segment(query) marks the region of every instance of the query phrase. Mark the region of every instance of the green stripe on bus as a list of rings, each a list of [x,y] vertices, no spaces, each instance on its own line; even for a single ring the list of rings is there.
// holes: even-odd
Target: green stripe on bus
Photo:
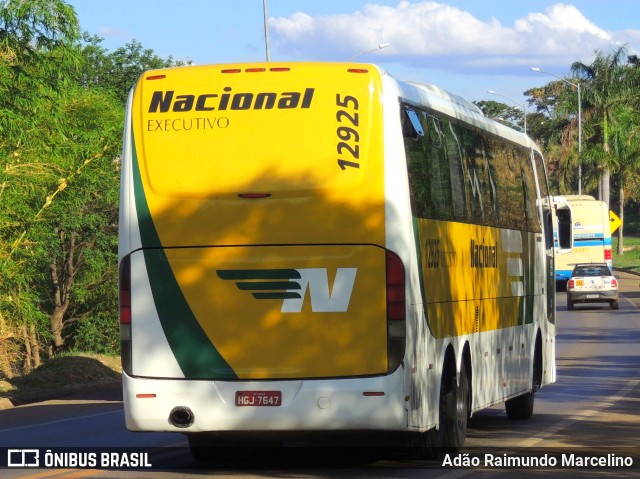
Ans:
[[[186,378],[209,379],[238,379],[236,374],[211,342],[195,317],[176,280],[158,236],[145,196],[135,144],[132,148],[133,152],[133,176],[135,201],[142,245],[148,276],[156,309],[165,335],[172,351],[182,371]]]

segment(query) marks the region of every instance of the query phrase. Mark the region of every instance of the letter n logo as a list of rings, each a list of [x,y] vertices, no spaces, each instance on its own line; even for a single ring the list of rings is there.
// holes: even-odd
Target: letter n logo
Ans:
[[[308,288],[311,303],[312,312],[347,312],[357,272],[357,268],[338,268],[332,290],[330,290],[328,276],[326,268],[309,268],[307,269],[297,269],[301,277],[296,281],[299,283],[301,293],[299,298],[290,298],[284,299],[281,312],[286,313],[292,313],[301,312]]]
[[[347,312],[358,268],[338,268],[332,288],[330,287],[326,268],[303,268],[299,269],[232,270],[217,270],[220,279],[234,281],[238,289],[242,291],[250,291],[253,297],[258,300],[282,300],[281,313],[301,313],[308,290],[311,303],[312,312]]]

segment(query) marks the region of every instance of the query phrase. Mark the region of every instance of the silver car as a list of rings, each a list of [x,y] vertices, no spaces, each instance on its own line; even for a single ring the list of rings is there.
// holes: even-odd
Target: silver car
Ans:
[[[578,264],[574,268],[570,278],[567,283],[567,310],[573,310],[576,303],[609,302],[611,309],[618,310],[619,306],[618,282],[606,263],[590,263],[586,264]]]

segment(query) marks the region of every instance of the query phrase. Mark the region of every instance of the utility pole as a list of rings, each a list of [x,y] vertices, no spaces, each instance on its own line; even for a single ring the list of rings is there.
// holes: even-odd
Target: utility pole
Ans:
[[[267,0],[263,0],[263,5],[264,27],[265,42],[266,56],[266,61],[268,62],[270,61],[270,57],[269,34],[268,24],[267,5]]]

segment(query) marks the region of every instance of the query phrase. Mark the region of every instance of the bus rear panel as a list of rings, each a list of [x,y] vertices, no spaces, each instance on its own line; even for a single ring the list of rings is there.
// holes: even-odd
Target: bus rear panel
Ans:
[[[402,356],[393,335],[404,336],[404,270],[394,253],[385,249],[385,210],[381,124],[380,77],[378,70],[348,70],[345,66],[281,65],[275,63],[264,66],[230,65],[161,70],[144,74],[131,94],[123,157],[120,258],[124,385],[127,426],[133,430],[175,430],[188,428],[189,432],[219,430],[361,428],[404,428],[402,397],[402,377],[396,373]],[[186,426],[170,418],[177,407],[191,412],[194,420]]]

